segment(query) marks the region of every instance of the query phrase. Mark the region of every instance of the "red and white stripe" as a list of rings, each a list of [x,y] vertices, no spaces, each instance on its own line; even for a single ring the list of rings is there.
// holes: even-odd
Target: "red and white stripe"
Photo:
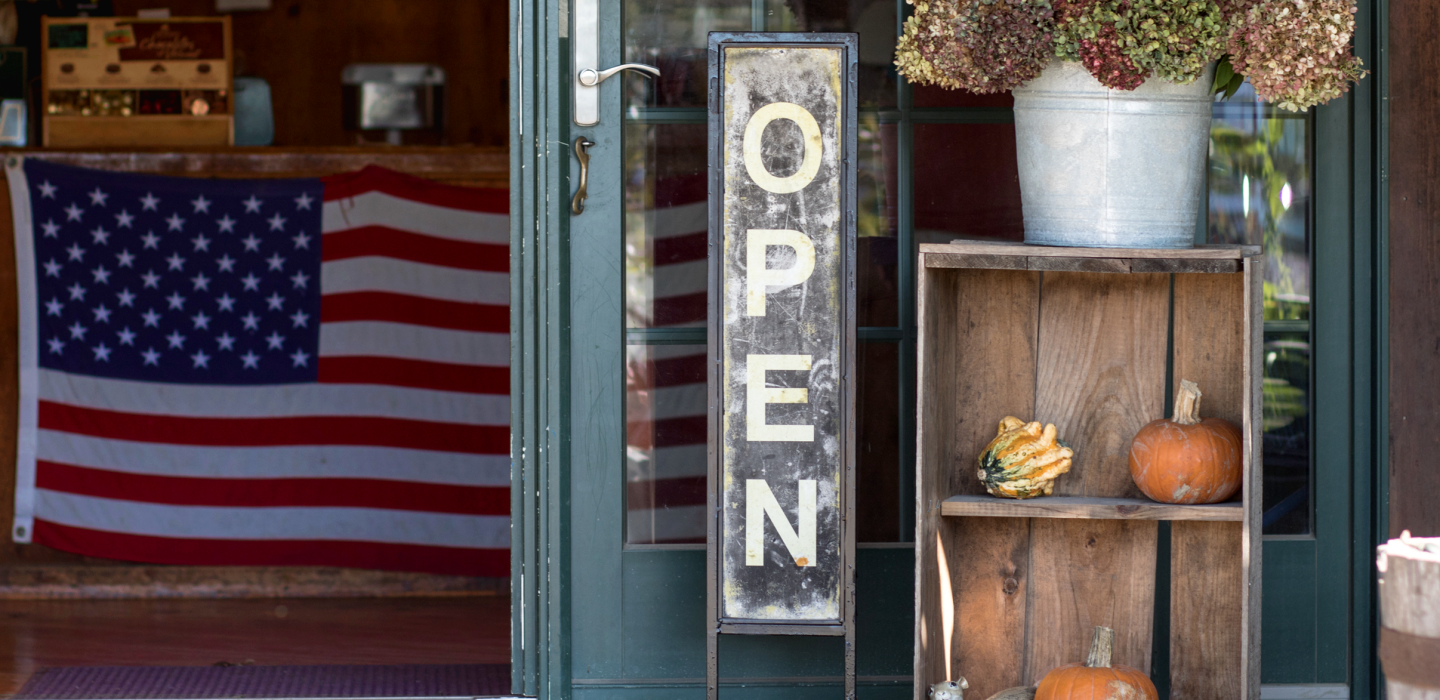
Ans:
[[[505,576],[509,557],[509,422],[508,195],[502,191],[444,186],[376,168],[326,179],[323,218],[319,383],[275,386],[134,386],[141,383],[37,370],[38,416],[35,434],[34,541],[95,556],[177,564],[303,564],[427,571],[461,575]]]
[[[633,347],[627,375],[627,540],[633,543],[664,543],[703,542],[705,538],[707,416],[706,352],[703,346],[686,345]],[[657,182],[655,199],[663,205],[643,213],[653,267],[649,279],[632,279],[627,292],[631,318],[646,327],[696,327],[706,325],[708,208],[702,177]]]

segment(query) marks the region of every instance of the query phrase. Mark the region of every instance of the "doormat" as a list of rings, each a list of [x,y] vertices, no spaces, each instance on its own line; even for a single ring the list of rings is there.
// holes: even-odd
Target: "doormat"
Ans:
[[[55,667],[38,670],[15,696],[15,700],[159,700],[227,698],[385,698],[502,696],[510,693],[510,667],[506,664],[459,664],[449,665],[200,666],[196,667]]]

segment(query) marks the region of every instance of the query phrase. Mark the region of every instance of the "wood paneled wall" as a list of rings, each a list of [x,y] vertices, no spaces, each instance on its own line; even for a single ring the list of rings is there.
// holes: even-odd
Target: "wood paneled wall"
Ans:
[[[482,583],[451,577],[385,573],[366,574],[335,569],[248,567],[139,567],[122,562],[80,556],[37,545],[19,545],[5,536],[0,542],[0,598],[29,595],[60,595],[85,588],[95,595],[160,594],[190,589],[225,596],[267,595],[283,589],[296,594],[381,594],[388,592],[447,593],[506,585],[506,581]],[[73,165],[111,170],[200,177],[312,177],[357,170],[370,163],[451,184],[508,188],[509,157],[504,149],[406,148],[227,149],[218,151],[80,152],[30,152],[26,155]],[[0,352],[0,522],[6,532],[12,519],[18,413],[18,367],[15,352]],[[18,341],[16,272],[9,190],[0,186],[0,348],[16,348]]]
[[[1440,5],[1433,0],[1390,0],[1389,53],[1390,88],[1389,245],[1390,274],[1389,303],[1389,401],[1390,537],[1407,528],[1417,535],[1440,536],[1440,469],[1435,462],[1440,445],[1440,167],[1440,56],[1433,39],[1440,31]]]
[[[269,81],[274,109],[276,146],[356,146],[359,132],[342,129],[341,71],[346,64],[360,62],[434,63],[447,70],[447,124],[443,135],[408,134],[406,143],[505,147],[508,143],[508,4],[502,0],[273,0],[271,10],[233,13],[233,32],[239,75],[257,76]],[[138,9],[168,7],[174,16],[215,15],[215,0],[113,0],[116,15],[134,15]]]

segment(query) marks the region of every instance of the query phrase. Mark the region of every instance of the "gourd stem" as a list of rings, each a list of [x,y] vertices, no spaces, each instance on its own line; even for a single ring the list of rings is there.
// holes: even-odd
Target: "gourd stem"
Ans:
[[[1110,668],[1114,641],[1114,631],[1110,627],[1096,626],[1093,631],[1092,642],[1087,659],[1084,665],[1090,668]]]
[[[1172,421],[1182,425],[1197,425],[1201,420],[1199,413],[1199,405],[1202,394],[1197,384],[1189,380],[1182,379],[1174,401]]]

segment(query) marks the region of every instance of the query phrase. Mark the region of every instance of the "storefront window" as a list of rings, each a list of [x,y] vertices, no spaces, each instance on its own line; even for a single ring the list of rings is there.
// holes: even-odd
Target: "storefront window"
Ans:
[[[1263,439],[1264,454],[1263,533],[1269,535],[1300,535],[1312,533],[1311,387],[1311,245],[1313,234],[1311,191],[1313,118],[1308,114],[1293,114],[1258,101],[1247,83],[1230,101],[1217,101],[1213,108],[1209,183],[1208,242],[1262,244],[1266,260],[1263,295],[1265,326],[1263,357]]]

